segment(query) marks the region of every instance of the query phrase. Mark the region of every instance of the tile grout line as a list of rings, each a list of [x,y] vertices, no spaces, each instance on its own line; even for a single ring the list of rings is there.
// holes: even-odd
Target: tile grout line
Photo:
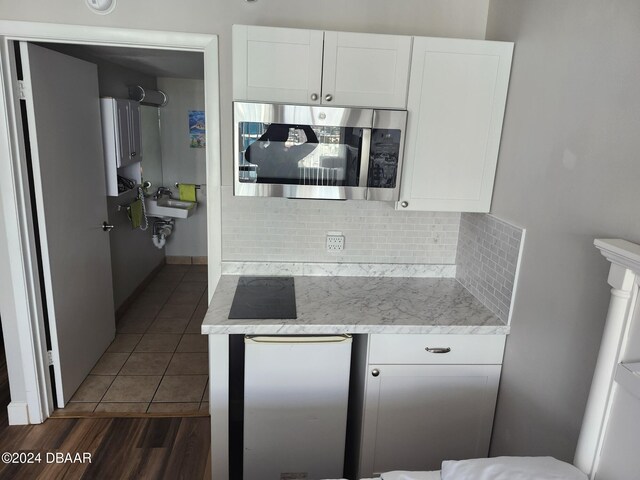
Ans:
[[[127,361],[133,353],[136,353],[136,347],[141,343],[143,338],[147,334],[149,329],[157,319],[159,314],[168,301],[171,296],[175,291],[185,275],[183,274],[179,281],[176,284],[169,292],[164,301],[160,305],[158,310],[147,327],[143,331],[140,338],[133,347],[132,351],[128,354]],[[103,403],[102,400],[111,386],[118,376],[125,376],[119,374],[126,363],[126,360],[125,362],[118,372],[98,403],[95,408],[97,408],[100,403]],[[148,403],[145,413],[148,413],[148,409],[150,405],[152,400],[155,395],[164,375],[162,375],[160,381],[157,386],[155,391],[149,402],[139,402],[142,403]],[[148,285],[138,296],[138,298],[147,292]],[[163,269],[155,275],[152,281],[157,279],[158,275],[164,270],[164,266]],[[130,310],[130,306],[124,313],[125,314]],[[119,403],[130,403],[128,402],[116,402]],[[146,353],[152,353],[151,351]],[[137,352],[140,353],[145,353],[143,352]]]
[[[171,297],[178,289],[181,285],[201,282],[187,282],[185,279],[190,269],[186,269],[181,275],[175,275],[180,277],[173,288],[167,294],[164,300],[159,304],[159,308],[152,318],[150,323],[142,332],[139,340],[133,346],[131,352],[121,352],[129,354],[127,358],[118,371],[95,407],[93,411],[102,403],[106,394],[118,377],[123,377],[122,372],[125,365],[134,353],[157,353],[155,352],[136,352],[136,349],[142,341],[145,336],[150,333],[149,331],[152,326],[158,319],[162,309],[168,305]],[[206,284],[203,292],[199,295],[197,299],[192,305],[194,305],[193,309],[184,328],[180,334],[180,338],[171,352],[171,357],[164,370],[153,394],[149,402],[134,402],[137,403],[148,403],[144,413],[150,413],[149,410],[158,391],[164,379],[167,375],[168,370],[180,344],[185,336],[187,327],[195,317],[195,314],[203,297],[207,292]],[[209,380],[208,372],[207,379],[201,399],[198,403],[198,411],[200,409]],[[149,293],[146,288],[140,294],[140,296]],[[181,374],[181,376],[201,375],[203,374]],[[162,273],[162,269],[154,278],[154,280]],[[179,402],[155,402],[158,403],[181,403]],[[131,403],[129,402],[116,402],[119,403]],[[113,354],[119,352],[109,352]]]
[[[179,344],[183,337],[184,333],[182,333],[180,339],[176,344],[173,351],[170,359],[166,366],[159,382],[155,390],[147,407],[146,413],[150,413],[149,409],[166,375],[166,373],[174,357]],[[160,401],[156,403],[161,403]]]

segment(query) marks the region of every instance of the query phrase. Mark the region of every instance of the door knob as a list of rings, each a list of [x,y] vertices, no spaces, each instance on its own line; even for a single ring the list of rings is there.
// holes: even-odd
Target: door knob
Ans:
[[[317,101],[318,99],[318,95],[316,93],[312,93],[310,97],[312,101]]]
[[[373,374],[371,375],[375,377],[379,376],[380,372],[379,369],[373,369],[371,373]]]
[[[331,94],[327,94],[325,97],[325,100],[328,101],[332,101],[333,98]]]
[[[407,208],[409,204],[407,201],[403,201],[402,203],[401,201],[401,205],[403,208]]]
[[[108,224],[105,220],[102,225],[102,229],[107,232],[111,231],[114,227],[114,225]]]

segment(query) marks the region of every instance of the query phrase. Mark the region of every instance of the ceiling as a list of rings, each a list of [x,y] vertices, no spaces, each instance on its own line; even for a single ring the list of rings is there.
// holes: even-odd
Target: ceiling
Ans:
[[[105,46],[92,45],[46,44],[46,47],[71,55],[87,59],[91,58],[106,61],[154,77],[162,77],[200,79],[204,79],[204,64],[202,52],[195,52],[140,48]]]

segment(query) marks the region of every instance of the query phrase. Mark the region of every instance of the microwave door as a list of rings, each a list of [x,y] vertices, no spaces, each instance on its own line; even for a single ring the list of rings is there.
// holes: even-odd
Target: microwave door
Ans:
[[[369,157],[367,187],[368,185],[367,198],[371,200],[390,201],[397,201],[399,197],[400,183],[400,175],[402,170],[404,143],[404,134],[406,127],[407,111],[375,110],[371,132],[371,137]]]
[[[272,196],[296,198],[348,199],[366,199],[368,150],[373,111],[362,109],[345,109],[332,107],[280,106],[238,103],[234,104],[235,141],[236,149],[234,164],[234,194],[248,196]]]

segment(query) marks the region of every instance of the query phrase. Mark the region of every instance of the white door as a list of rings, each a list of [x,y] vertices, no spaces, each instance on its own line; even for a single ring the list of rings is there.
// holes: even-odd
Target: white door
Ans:
[[[58,407],[64,406],[87,375],[115,336],[115,325],[109,241],[109,235],[101,226],[107,219],[107,212],[97,70],[96,65],[21,41],[20,52],[24,79],[29,138],[34,179],[34,187],[43,269],[47,313],[51,336],[56,394]]]
[[[513,44],[505,42],[415,37],[414,42],[407,108],[408,112],[407,139],[399,205],[401,209],[416,210],[488,212],[490,208],[510,72]]]
[[[443,460],[486,457],[488,452],[501,365],[369,365],[369,373],[376,369],[380,372],[377,376],[368,375],[367,382],[361,465],[358,477],[370,477],[386,471],[397,470],[439,470]]]
[[[320,103],[322,68],[323,32],[311,30],[233,25],[233,100],[249,100],[270,102],[299,103],[307,104]]]
[[[407,36],[338,32],[324,32],[324,52],[322,94],[322,103],[329,105],[391,108],[406,109],[408,82],[410,67],[412,37]]]

